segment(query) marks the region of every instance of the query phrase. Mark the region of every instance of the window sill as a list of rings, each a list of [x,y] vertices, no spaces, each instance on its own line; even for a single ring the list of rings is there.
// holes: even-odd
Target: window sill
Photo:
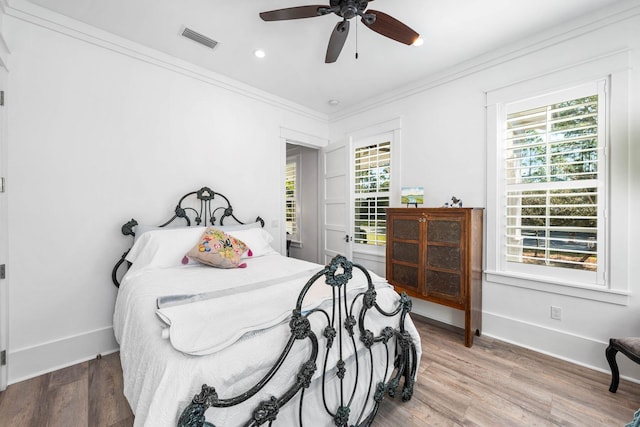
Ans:
[[[507,273],[499,271],[485,271],[487,281],[501,284],[511,286],[535,290],[542,292],[552,293],[613,304],[627,306],[629,303],[629,293],[621,291],[602,288],[590,287],[578,285],[570,285],[565,282],[561,282],[543,281],[535,277],[522,274]]]

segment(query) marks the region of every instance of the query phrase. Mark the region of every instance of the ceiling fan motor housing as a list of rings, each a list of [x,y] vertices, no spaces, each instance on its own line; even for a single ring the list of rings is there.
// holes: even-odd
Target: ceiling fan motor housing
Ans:
[[[346,19],[351,19],[359,15],[363,15],[368,6],[368,0],[331,0],[330,3],[331,9],[334,10],[337,15]]]

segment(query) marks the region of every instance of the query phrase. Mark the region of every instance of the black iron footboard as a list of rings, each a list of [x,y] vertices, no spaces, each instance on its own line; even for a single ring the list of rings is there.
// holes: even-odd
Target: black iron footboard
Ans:
[[[242,394],[226,398],[220,397],[214,387],[203,384],[201,390],[184,410],[178,421],[178,427],[214,427],[215,420],[205,421],[205,411],[210,408],[221,408],[235,406],[256,396],[277,374],[296,341],[306,340],[311,349],[311,355],[300,367],[292,386],[277,396],[271,396],[265,400],[257,401],[251,414],[247,414],[245,426],[257,426],[276,421],[280,409],[299,394],[298,425],[303,426],[304,394],[317,370],[322,368],[322,374],[318,379],[322,384],[322,398],[328,422],[332,421],[338,427],[371,425],[378,411],[380,403],[386,394],[395,398],[403,381],[400,397],[404,401],[411,400],[418,361],[415,343],[405,327],[405,319],[411,308],[411,300],[405,293],[401,295],[396,307],[390,311],[383,310],[376,301],[376,290],[366,269],[349,261],[344,256],[336,256],[329,265],[310,278],[300,293],[289,323],[290,336],[282,352],[266,375],[252,387]],[[328,309],[317,308],[306,312],[302,311],[304,297],[313,284],[324,276],[326,285],[333,288],[333,306]],[[352,277],[353,267],[362,270],[368,281],[367,289],[349,301],[347,297],[347,283]],[[367,315],[373,310],[393,320],[393,326],[387,326],[377,332],[367,329]],[[332,408],[325,395],[325,385],[328,381],[338,381],[339,403]],[[326,342],[326,349],[320,350],[318,337],[311,327],[310,316],[319,316],[325,326],[321,332]],[[360,365],[356,351],[363,351],[371,366],[367,373]],[[357,381],[364,381],[368,386],[365,395],[356,395]],[[345,376],[347,369],[355,369],[355,384],[347,383]],[[374,360],[374,349],[377,345],[382,347],[383,360]],[[374,379],[374,368],[377,364],[384,367],[384,374]],[[337,364],[328,367],[329,354],[337,354]],[[348,368],[345,362],[351,355],[355,363]],[[318,358],[319,353],[325,353],[323,358],[319,363]],[[211,418],[215,419],[215,409],[211,409]],[[335,376],[326,373],[335,370]],[[366,413],[367,407],[372,408]]]

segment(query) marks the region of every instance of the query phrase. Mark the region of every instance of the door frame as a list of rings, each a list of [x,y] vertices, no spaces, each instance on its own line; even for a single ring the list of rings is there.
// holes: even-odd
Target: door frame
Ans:
[[[318,152],[329,143],[328,139],[283,127],[280,127],[280,181],[283,189],[286,176],[287,148],[287,144],[299,145],[305,147],[318,150]],[[286,199],[285,191],[280,191],[280,216],[279,220],[280,240],[279,252],[285,256],[287,252],[286,245],[286,217],[285,213]],[[321,248],[322,243],[321,230],[321,221],[319,221],[317,227],[316,233],[318,237],[317,242],[317,249],[318,257],[322,255]],[[318,218],[321,218],[321,204],[317,202]],[[318,194],[322,194],[320,186],[320,177],[317,178]],[[318,162],[320,163],[321,154],[318,154]],[[318,174],[322,173],[318,164]],[[320,263],[320,260],[315,261]]]
[[[4,178],[4,187],[0,193],[0,264],[5,264],[5,272],[8,276],[8,230],[8,208],[6,183],[7,177],[7,168],[8,164],[7,157],[8,150],[7,145],[8,136],[7,129],[7,120],[6,105],[0,106],[0,177]],[[5,351],[5,364],[0,366],[0,391],[6,390],[8,384],[9,344],[8,340],[9,330],[9,282],[8,277],[4,279],[0,279],[0,351]],[[0,89],[6,95],[7,92],[8,72],[0,54]]]

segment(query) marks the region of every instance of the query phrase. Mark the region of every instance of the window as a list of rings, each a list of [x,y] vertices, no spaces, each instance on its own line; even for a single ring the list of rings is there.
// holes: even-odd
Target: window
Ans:
[[[497,125],[502,129],[501,142],[502,160],[500,179],[500,204],[502,212],[498,230],[500,237],[499,253],[502,270],[555,279],[567,279],[576,284],[605,286],[605,250],[606,234],[605,220],[607,183],[604,150],[606,139],[606,80],[594,83],[504,105]]]
[[[286,231],[289,235],[288,238],[293,241],[299,241],[299,213],[298,190],[298,172],[299,156],[291,156],[287,158],[285,177],[285,189],[286,193],[285,198],[285,209]]]
[[[391,142],[388,140],[383,142],[355,147],[354,152],[354,244],[381,246],[386,245],[386,208],[389,207],[390,197],[391,155]]]
[[[502,86],[486,93],[487,192],[486,201],[485,277],[487,282],[615,304],[628,305],[631,286],[630,249],[633,245],[632,220],[630,149],[632,142],[630,130],[630,65],[628,51],[620,51]]]

